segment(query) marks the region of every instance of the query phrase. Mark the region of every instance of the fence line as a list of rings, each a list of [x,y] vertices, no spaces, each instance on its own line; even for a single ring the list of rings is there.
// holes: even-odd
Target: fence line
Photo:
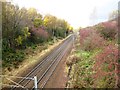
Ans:
[[[3,77],[15,84],[16,85],[3,84],[1,85],[3,86],[16,87],[18,87],[25,88],[25,87],[14,81],[8,78],[9,77],[17,78],[22,79],[33,80],[34,82],[34,86],[36,90],[37,88],[37,77],[36,76],[32,77],[25,77],[13,76],[4,75],[0,75],[0,77]]]

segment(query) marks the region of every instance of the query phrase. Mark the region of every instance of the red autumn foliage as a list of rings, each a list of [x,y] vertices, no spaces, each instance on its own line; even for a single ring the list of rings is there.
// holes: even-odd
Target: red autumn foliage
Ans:
[[[80,44],[83,49],[87,51],[90,51],[96,48],[99,48],[103,46],[105,41],[104,40],[96,31],[90,28],[86,28],[84,29],[83,29],[79,31],[80,35]]]
[[[80,44],[82,44],[84,39],[89,36],[92,32],[92,30],[88,29],[84,28],[86,29],[83,29],[79,31],[80,37]]]
[[[80,42],[81,48],[83,48],[88,51],[93,50],[97,48],[101,48],[102,51],[97,54],[94,58],[95,62],[93,69],[93,71],[95,71],[94,75],[93,73],[93,78],[94,78],[96,82],[95,83],[100,81],[96,81],[101,79],[99,78],[104,78],[103,82],[105,82],[109,84],[110,82],[111,84],[107,86],[109,87],[113,87],[117,85],[119,80],[119,76],[118,75],[120,74],[120,70],[118,70],[118,67],[120,67],[120,64],[118,62],[118,48],[117,44],[114,43],[114,42],[110,44],[109,42],[108,44],[108,40],[114,40],[116,39],[117,41],[118,35],[118,29],[117,27],[118,25],[116,21],[107,21],[109,22],[104,22],[97,25],[92,28],[91,27],[89,28],[85,28],[79,31],[80,33]],[[98,84],[99,86],[99,83]],[[113,86],[110,86],[111,85]]]
[[[104,22],[97,25],[102,28],[100,29],[99,27],[98,33],[99,31],[101,35],[106,39],[113,39],[117,38],[118,30],[117,26],[118,28],[118,23],[115,21],[107,21],[109,22]]]
[[[32,28],[31,33],[35,35],[37,37],[47,39],[49,37],[48,32],[43,29],[45,28]]]
[[[95,60],[95,64],[93,68],[93,69],[96,73],[93,75],[95,80],[96,80],[102,77],[108,76],[108,77],[113,75],[115,80],[117,81],[118,77],[117,79],[117,75],[119,72],[117,68],[118,66],[118,47],[114,45],[109,45],[105,47],[104,47],[103,51],[100,53],[96,55]]]

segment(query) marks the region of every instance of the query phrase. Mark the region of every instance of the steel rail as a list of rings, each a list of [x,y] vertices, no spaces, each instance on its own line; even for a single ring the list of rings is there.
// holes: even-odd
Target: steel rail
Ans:
[[[55,62],[57,59],[58,56],[59,57],[63,50],[64,50],[64,52],[65,54],[65,51],[68,49],[64,48],[63,47],[69,42],[70,42],[72,36],[69,37],[61,44],[57,47],[55,48],[57,49],[55,49],[46,57],[36,66],[35,67],[35,68],[30,71],[25,77],[31,76],[32,77],[34,76],[32,75],[37,75],[40,70],[37,70],[37,69],[41,67],[48,62],[45,61],[48,61],[53,58],[55,58],[52,62],[47,69],[42,75],[39,79],[38,81],[39,83],[41,79],[42,81],[42,79],[46,74]],[[21,79],[18,83],[20,84],[21,83],[25,81],[25,79]],[[23,85],[26,86],[30,81],[30,80],[25,84]],[[55,66],[56,68],[58,64],[56,64]],[[52,70],[53,73],[55,69],[54,67],[54,70]],[[55,57],[53,57],[53,56],[55,53]],[[63,54],[62,54],[63,57],[65,55]],[[38,72],[36,73],[35,71],[36,71]],[[63,49],[67,49],[65,50]],[[56,58],[56,54],[57,56]],[[35,72],[36,74],[34,74]],[[59,59],[59,61],[60,61],[60,60]],[[50,75],[51,77],[51,74]],[[47,81],[48,81],[48,80],[47,79]],[[15,88],[15,87],[14,86],[14,88]],[[13,90],[13,89],[12,88],[12,90]]]
[[[35,67],[33,67],[35,68],[31,70],[25,77],[28,77],[38,69],[36,68],[38,68],[46,61],[51,57],[55,54],[53,53],[56,53],[61,47],[63,43],[65,43],[65,41],[67,41],[69,38],[70,37],[72,37],[70,36],[68,37],[67,36],[67,39],[63,41],[64,42],[59,45],[60,46],[55,47],[57,48],[55,49],[46,57]],[[24,82],[25,79],[21,79],[18,83],[20,84],[20,83]],[[14,86],[12,90],[15,88]]]
[[[55,59],[58,60],[58,63],[55,65],[55,68],[52,71],[51,75],[48,76],[51,76],[53,72],[56,68],[60,60],[62,59],[62,58],[68,49],[68,48],[67,49],[65,48],[66,50],[64,50],[64,53],[62,51],[61,54],[58,56],[58,58]],[[39,82],[42,81],[42,78],[44,78],[44,77],[41,78],[38,80],[38,84]],[[46,73],[48,73],[47,71],[49,70],[47,70]],[[60,59],[60,56],[62,56]],[[49,71],[50,73],[51,71]],[[46,76],[47,74],[45,74]],[[50,69],[51,67],[49,68]],[[47,82],[48,80],[46,81]],[[59,60],[58,59],[59,59]],[[49,77],[50,78],[50,77]],[[34,87],[33,88],[34,88]]]
[[[42,78],[47,72],[54,63],[56,59],[54,58],[59,57],[58,56],[62,51],[64,48],[63,49],[64,45],[68,42],[66,42],[60,47],[60,51],[56,53],[55,54],[54,56],[56,57],[51,56],[53,57],[50,59],[54,59],[50,64],[46,71],[44,72],[40,78],[41,80]],[[36,74],[32,73],[35,74],[31,76],[37,76],[37,74],[43,69],[39,67],[40,69],[36,72],[34,73]],[[23,85],[26,86],[30,81],[31,80],[27,81],[28,82]],[[49,62],[46,62],[42,64],[42,66],[47,63]]]
[[[44,88],[50,78],[56,69],[61,60],[64,56],[64,55],[67,51],[69,50],[67,49],[71,47],[66,47],[68,48],[64,51],[64,53],[63,52],[60,58],[58,58],[59,60],[52,70],[52,71],[49,75],[47,79],[48,80],[45,80],[42,87],[40,88]]]

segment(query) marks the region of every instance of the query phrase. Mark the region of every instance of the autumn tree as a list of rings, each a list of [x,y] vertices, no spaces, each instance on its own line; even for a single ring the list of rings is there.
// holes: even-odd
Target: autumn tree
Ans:
[[[46,15],[44,18],[44,24],[48,31],[52,36],[61,37],[66,37],[66,33],[70,26],[69,25],[65,20],[56,18],[55,16],[50,15]]]
[[[57,17],[50,15],[46,15],[43,19],[43,16],[39,13],[38,13],[36,9],[32,8],[29,8],[28,10],[25,8],[24,7],[20,8],[16,5],[14,5],[9,2],[3,2],[2,5],[2,48],[3,46],[2,52],[3,58],[3,62],[7,63],[9,62],[8,66],[14,61],[18,63],[20,61],[23,60],[24,54],[24,52],[20,49],[25,49],[28,47],[32,47],[32,45],[34,45],[43,44],[43,43],[48,41],[49,40],[47,39],[52,40],[53,37],[60,38],[58,37],[62,37],[62,38],[67,36],[67,33],[66,33],[70,26],[69,25],[65,20],[59,19]],[[16,51],[19,50],[20,52]],[[18,62],[17,61],[18,59]]]

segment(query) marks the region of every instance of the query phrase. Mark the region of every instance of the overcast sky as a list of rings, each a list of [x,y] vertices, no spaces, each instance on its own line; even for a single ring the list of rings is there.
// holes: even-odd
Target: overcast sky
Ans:
[[[20,7],[24,7],[28,8],[33,7],[37,9],[37,11],[41,13],[42,15],[49,14],[56,16],[59,18],[65,19],[67,21],[75,28],[81,27],[85,27],[89,25],[92,25],[96,23],[108,20],[108,16],[113,10],[117,10],[118,6],[118,3],[120,0],[12,0],[16,5],[17,3]]]

